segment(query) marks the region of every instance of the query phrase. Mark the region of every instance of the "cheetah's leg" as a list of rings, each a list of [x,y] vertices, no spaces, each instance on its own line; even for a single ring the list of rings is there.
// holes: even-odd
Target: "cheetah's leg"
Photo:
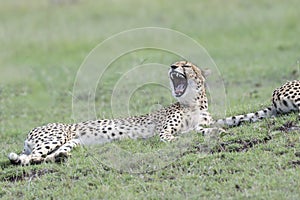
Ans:
[[[11,162],[11,163],[16,164],[24,165],[35,164],[40,163],[44,161],[44,158],[39,156],[31,155],[33,154],[28,155],[24,154],[17,155],[16,153],[10,153],[8,156],[8,157]]]
[[[10,153],[8,156],[9,160],[14,164],[28,165],[29,164],[37,164],[43,162],[47,156],[52,154],[54,153],[63,146],[62,140],[51,138],[51,140],[45,141],[40,141],[37,143],[33,145],[29,142],[26,140],[24,144],[24,148],[23,152],[19,155],[15,153]]]
[[[162,130],[161,129],[159,136],[160,136],[160,140],[164,142],[170,142],[176,140],[176,137],[172,134],[172,130],[170,130],[167,128]]]
[[[195,132],[196,131],[200,133],[205,136],[206,135],[213,134],[211,133],[216,133],[220,134],[222,133],[226,133],[226,131],[224,129],[216,127],[210,128],[205,128],[201,126],[197,126],[199,127],[195,128]]]
[[[74,148],[80,145],[81,143],[79,139],[73,139],[67,142],[58,149],[52,153],[46,156],[45,161],[49,161],[54,162],[60,161],[62,158],[66,158],[70,156],[72,156],[71,155],[70,151]]]
[[[9,159],[11,163],[16,164],[26,165],[29,164],[31,159],[31,155],[21,154],[19,155],[13,152],[12,152],[8,155],[8,159]]]
[[[55,145],[48,145],[50,142],[40,141],[34,145],[31,141],[25,140],[24,144],[24,148],[21,154],[19,155],[13,152],[8,155],[9,160],[14,164],[26,165],[31,164],[35,164],[43,162],[45,157],[49,152],[53,151],[63,144],[60,143],[62,142],[56,141],[51,141],[52,144],[53,143],[57,144]]]
[[[41,152],[34,151],[29,155],[22,153],[19,155],[15,153],[10,153],[8,156],[9,160],[14,164],[26,165],[33,164],[37,164],[43,162],[45,158]]]

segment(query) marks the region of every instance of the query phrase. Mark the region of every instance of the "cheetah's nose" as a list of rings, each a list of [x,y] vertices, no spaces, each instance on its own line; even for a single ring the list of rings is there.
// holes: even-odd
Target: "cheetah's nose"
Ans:
[[[178,68],[179,67],[175,65],[171,65],[171,68],[174,69]]]

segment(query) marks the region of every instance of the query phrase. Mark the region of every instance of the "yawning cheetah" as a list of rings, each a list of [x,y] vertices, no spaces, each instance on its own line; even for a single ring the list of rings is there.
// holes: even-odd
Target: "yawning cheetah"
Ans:
[[[171,65],[169,72],[169,77],[173,96],[178,100],[178,102],[155,112],[141,116],[116,119],[104,119],[73,124],[53,123],[43,126],[35,128],[29,132],[24,144],[24,151],[19,155],[15,153],[10,153],[8,157],[12,163],[25,165],[31,163],[39,163],[43,161],[54,161],[61,157],[68,156],[73,148],[78,145],[107,142],[118,139],[127,138],[146,138],[158,133],[162,141],[170,141],[174,140],[177,134],[195,130],[199,132],[206,133],[213,129],[209,127],[213,122],[212,118],[208,110],[208,106],[205,88],[205,81],[204,72],[192,63],[184,61],[180,61]]]

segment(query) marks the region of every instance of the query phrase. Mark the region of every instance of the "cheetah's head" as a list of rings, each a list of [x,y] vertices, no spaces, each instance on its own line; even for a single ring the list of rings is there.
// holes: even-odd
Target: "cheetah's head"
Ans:
[[[195,65],[189,62],[185,61],[180,61],[171,65],[171,67],[169,71],[169,77],[173,96],[181,103],[187,105],[198,103],[201,101],[207,101],[206,97],[204,84],[205,82],[205,78],[206,72],[201,70]]]

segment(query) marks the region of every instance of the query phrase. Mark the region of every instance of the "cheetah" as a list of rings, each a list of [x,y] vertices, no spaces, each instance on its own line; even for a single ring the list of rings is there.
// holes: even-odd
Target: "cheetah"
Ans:
[[[37,164],[46,161],[57,161],[61,159],[70,156],[70,151],[75,147],[80,145],[99,144],[125,138],[147,138],[158,133],[161,140],[166,142],[175,140],[179,134],[194,130],[203,134],[206,134],[215,129],[208,127],[214,122],[208,110],[208,101],[205,88],[205,80],[206,72],[200,69],[195,65],[186,61],[179,61],[171,65],[168,73],[173,97],[177,98],[177,102],[169,106],[154,112],[140,116],[115,119],[111,119],[91,120],[79,123],[70,124],[58,123],[52,123],[39,127],[35,128],[29,132],[27,138],[24,143],[24,148],[21,154],[11,153],[8,156],[10,163],[23,165],[32,164]]]
[[[258,111],[254,113],[250,113],[243,115],[239,115],[222,119],[216,120],[216,124],[220,126],[237,126],[241,124],[243,122],[255,122],[264,118],[275,116],[281,114],[285,114],[294,111],[300,111],[300,80],[295,80],[293,81],[289,81],[280,87],[274,90],[272,97],[272,105],[264,109]],[[299,112],[299,116],[300,118],[300,114]]]

